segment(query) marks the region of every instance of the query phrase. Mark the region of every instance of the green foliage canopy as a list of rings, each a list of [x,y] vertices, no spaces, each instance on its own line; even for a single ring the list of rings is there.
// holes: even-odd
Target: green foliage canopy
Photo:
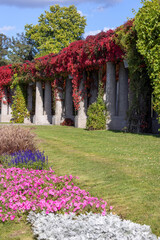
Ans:
[[[9,42],[10,44],[10,39],[5,36],[4,34],[0,34],[0,66],[6,65],[8,64],[8,60],[6,58],[8,52]]]
[[[12,37],[12,38],[10,41],[8,53],[8,59],[9,59],[11,63],[23,63],[27,60],[31,61],[32,60],[33,60],[35,55],[38,51],[36,47],[36,46],[35,42],[31,39],[26,37],[24,33],[18,33],[16,37]]]
[[[149,75],[151,80],[152,80],[153,85],[154,105],[155,109],[159,116],[160,118],[160,1],[158,0],[142,0],[143,7],[139,9],[139,10],[135,17],[135,28],[137,32],[138,39],[137,42],[137,46],[138,50],[143,56],[147,66]]]
[[[50,11],[45,11],[45,14],[41,14],[38,21],[38,24],[34,25],[30,24],[25,25],[26,35],[28,37],[29,37],[36,42],[41,53],[36,56],[42,56],[46,55],[50,53],[57,53],[65,47],[67,47],[71,42],[82,39],[82,34],[84,33],[84,29],[86,25],[86,18],[78,13],[76,7],[72,5],[68,7],[61,7],[57,4],[53,6],[50,6]]]

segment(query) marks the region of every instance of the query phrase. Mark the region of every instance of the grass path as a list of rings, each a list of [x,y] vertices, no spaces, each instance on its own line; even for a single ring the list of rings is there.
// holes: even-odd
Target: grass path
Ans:
[[[82,188],[90,192],[92,196],[102,198],[107,201],[110,205],[114,206],[113,211],[123,218],[128,219],[141,224],[146,224],[151,226],[153,233],[160,237],[160,149],[160,138],[155,136],[150,135],[126,134],[118,132],[106,131],[87,131],[70,127],[54,126],[37,126],[32,128],[37,135],[37,144],[40,150],[44,150],[49,159],[49,163],[55,171],[57,175],[71,174],[79,177],[77,184]],[[0,231],[7,232],[4,234],[0,234],[0,240],[29,240],[33,239],[31,229],[23,223],[9,226],[6,224],[0,224]],[[15,235],[19,228],[22,232]]]
[[[44,150],[49,157],[49,162],[58,175],[71,174],[79,177],[81,179],[78,180],[80,187],[88,191],[94,196],[102,197],[112,205],[114,206],[114,213],[121,215],[124,219],[129,219],[135,222],[143,224],[151,225],[153,232],[160,236],[160,149],[159,145],[160,141],[160,138],[150,135],[124,134],[125,133],[106,131],[91,131],[89,132],[82,129],[77,129],[69,127],[49,127],[38,126],[35,131],[42,140],[39,143],[40,148]]]

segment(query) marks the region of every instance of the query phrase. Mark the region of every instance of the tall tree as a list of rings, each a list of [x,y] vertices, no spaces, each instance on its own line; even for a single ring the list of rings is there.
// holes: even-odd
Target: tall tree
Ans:
[[[27,60],[28,60],[32,61],[30,60],[34,59],[35,55],[38,51],[35,44],[34,40],[31,39],[26,37],[24,33],[17,33],[17,35],[16,37],[12,37],[11,41],[10,41],[8,53],[8,58],[11,62],[12,63],[22,63]]]
[[[86,24],[86,18],[79,13],[78,14],[77,8],[73,5],[72,5],[68,7],[61,7],[57,4],[53,6],[50,6],[50,11],[45,11],[45,14],[41,14],[39,18],[38,23],[37,25],[27,24],[25,27],[26,32],[26,36],[29,37],[34,40],[37,44],[40,52],[37,56],[43,56],[50,53],[57,53],[63,48],[68,46],[71,42],[82,39],[82,35],[84,31]]]
[[[8,64],[7,56],[9,44],[10,43],[10,39],[5,36],[4,34],[0,34],[0,66],[2,66]]]

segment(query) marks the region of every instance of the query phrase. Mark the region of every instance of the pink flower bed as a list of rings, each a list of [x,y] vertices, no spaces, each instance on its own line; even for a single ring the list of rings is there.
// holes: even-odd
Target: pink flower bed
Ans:
[[[0,165],[0,221],[14,220],[16,218],[21,218],[22,213],[31,211],[41,212],[39,211],[45,210],[47,214],[51,212],[58,213],[66,213],[75,212],[76,214],[83,213],[91,211],[96,213],[101,211],[102,215],[106,215],[107,202],[101,199],[95,197],[91,197],[89,193],[85,191],[74,185],[73,181],[74,177],[72,175],[68,176],[61,176],[59,177],[55,175],[53,170],[30,170],[17,168],[13,167],[13,168],[4,169],[2,165]]]

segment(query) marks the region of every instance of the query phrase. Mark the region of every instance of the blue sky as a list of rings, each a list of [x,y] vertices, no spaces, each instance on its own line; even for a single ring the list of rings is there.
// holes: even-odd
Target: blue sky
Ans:
[[[16,33],[20,33],[24,31],[25,24],[37,24],[38,18],[45,10],[49,10],[49,5],[59,4],[62,6],[68,6],[74,4],[77,8],[77,10],[87,18],[87,25],[85,29],[85,36],[92,34],[95,34],[103,30],[107,30],[108,29],[117,27],[127,21],[127,18],[131,18],[135,15],[132,13],[132,9],[138,10],[141,6],[141,0],[0,0],[0,33],[4,33],[6,35],[10,37],[16,35]]]

